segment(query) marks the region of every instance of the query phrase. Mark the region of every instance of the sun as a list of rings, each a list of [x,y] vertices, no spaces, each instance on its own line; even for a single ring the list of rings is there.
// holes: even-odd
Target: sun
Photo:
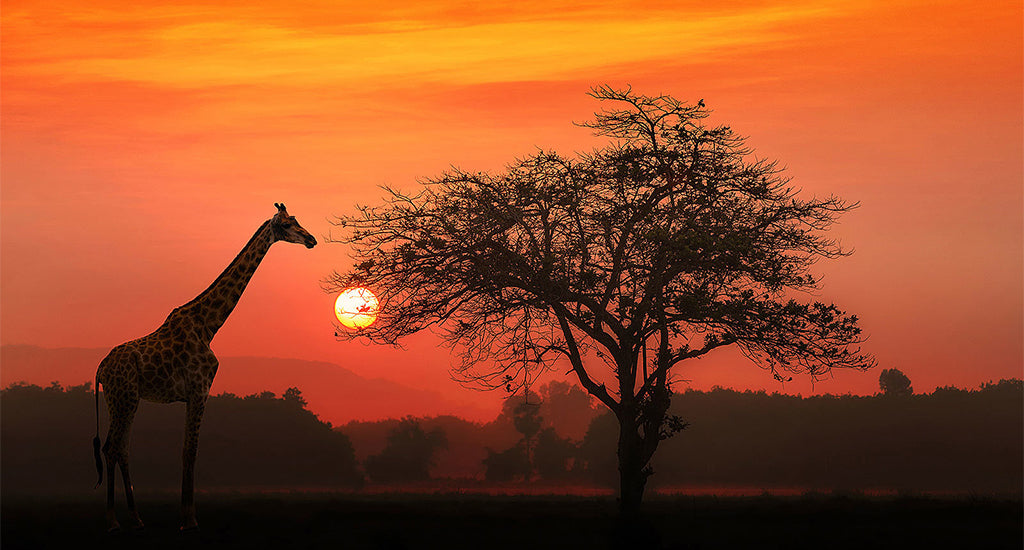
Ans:
[[[352,287],[344,290],[338,297],[335,304],[335,314],[342,325],[350,329],[362,329],[368,327],[374,323],[377,317],[379,301],[375,295],[368,289],[361,287]]]

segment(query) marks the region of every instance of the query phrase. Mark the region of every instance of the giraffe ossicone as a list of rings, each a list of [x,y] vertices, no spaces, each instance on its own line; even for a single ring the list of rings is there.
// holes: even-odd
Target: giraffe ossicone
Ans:
[[[208,288],[191,301],[173,310],[160,327],[150,334],[114,347],[99,365],[96,376],[96,433],[94,450],[99,486],[103,480],[103,456],[107,464],[107,502],[106,513],[109,531],[120,528],[114,512],[115,466],[119,466],[133,528],[143,527],[137,511],[129,471],[129,433],[140,400],[162,403],[186,402],[186,416],[181,497],[182,530],[197,527],[194,499],[194,474],[200,426],[211,385],[218,368],[218,360],[210,348],[211,341],[233,310],[258,266],[274,242],[284,241],[312,248],[318,243],[287,211],[283,203],[274,203],[278,213],[261,225],[239,254]],[[99,388],[102,384],[110,419],[106,441],[101,450],[99,435]]]

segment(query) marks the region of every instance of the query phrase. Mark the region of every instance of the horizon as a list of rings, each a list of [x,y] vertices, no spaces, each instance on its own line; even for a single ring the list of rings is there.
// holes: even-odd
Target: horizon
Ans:
[[[269,391],[280,397],[288,387],[297,387],[307,401],[306,409],[336,427],[352,422],[376,422],[400,418],[407,415],[419,418],[452,416],[475,423],[489,423],[499,416],[504,401],[513,396],[503,391],[483,392],[495,397],[494,407],[482,406],[478,402],[451,400],[439,392],[425,391],[383,378],[369,379],[337,363],[326,361],[281,357],[251,356],[222,356],[221,360],[231,369],[219,373],[210,394],[214,396],[229,394],[243,397]],[[411,402],[407,394],[402,404],[388,407],[391,412],[382,413],[379,406],[361,416],[362,411],[340,415],[336,408],[331,406],[329,398],[312,382],[297,382],[287,374],[266,377],[265,381],[255,382],[245,377],[245,367],[235,363],[247,361],[295,362],[336,367],[345,373],[355,375],[365,382],[381,380],[395,385],[396,389],[418,392],[419,401]],[[65,388],[87,384],[92,386],[95,373],[86,370],[91,364],[83,363],[76,365],[62,365],[56,374],[31,373],[26,377],[24,366],[18,364],[17,374],[11,374],[11,369],[0,370],[0,390],[21,383],[45,387],[55,381]],[[675,388],[679,394],[720,390],[790,396],[802,399],[818,397],[873,397],[881,394],[876,375],[874,391],[860,393],[819,391],[808,394],[784,391],[784,388],[738,388],[715,384],[705,387],[679,386]],[[984,380],[969,386],[950,384],[927,388],[919,387],[911,377],[914,395],[929,395],[938,390],[952,387],[964,391],[975,391],[1004,380],[1021,380],[1017,377]],[[99,356],[106,355],[106,348],[51,348],[22,344],[2,344],[0,349],[25,348],[46,351],[94,352]],[[579,388],[572,380],[554,376],[546,376],[531,388],[531,393],[550,381],[565,381]],[[595,398],[591,403],[600,413],[607,412]],[[48,373],[54,373],[54,366],[46,363]],[[868,372],[881,372],[881,367]],[[300,378],[308,379],[311,375],[305,374]],[[431,406],[437,410],[430,413]]]
[[[829,233],[856,253],[814,266],[825,282],[814,297],[859,315],[879,368],[866,372],[842,372],[816,384],[800,376],[782,386],[731,348],[679,365],[676,387],[723,387],[795,394],[873,394],[883,367],[906,372],[919,394],[941,386],[968,387],[1021,375],[1024,370],[1024,117],[1024,41],[1019,2],[993,2],[981,8],[967,1],[836,4],[794,0],[769,8],[755,1],[728,7],[561,3],[474,8],[442,2],[367,8],[265,4],[248,9],[217,5],[163,8],[116,1],[67,0],[44,5],[15,1],[3,6],[1,127],[5,158],[0,170],[0,345],[106,349],[145,334],[211,283],[280,201],[318,239],[330,234],[329,219],[380,200],[382,184],[408,190],[451,165],[492,172],[539,147],[560,152],[586,151],[605,143],[572,122],[586,120],[600,107],[585,92],[602,82],[709,105],[715,123],[729,124],[748,138],[758,157],[778,160],[806,195],[834,195],[861,204]],[[284,244],[273,247],[211,347],[223,357],[276,357],[336,364],[366,379],[385,379],[473,409],[498,411],[504,392],[469,392],[449,378],[450,354],[428,330],[406,340],[402,349],[335,341],[333,299],[319,289],[323,278],[349,267],[347,247],[323,242],[311,250]]]

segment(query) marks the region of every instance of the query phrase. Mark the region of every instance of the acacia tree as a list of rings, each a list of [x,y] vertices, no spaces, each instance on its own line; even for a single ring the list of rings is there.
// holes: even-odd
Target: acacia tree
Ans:
[[[452,375],[465,383],[491,388],[519,386],[541,369],[566,361],[582,386],[615,414],[619,424],[618,453],[621,509],[626,515],[638,511],[657,444],[686,425],[669,414],[673,367],[724,346],[737,345],[745,356],[780,379],[788,372],[820,378],[834,368],[868,368],[874,361],[857,347],[861,340],[857,319],[831,304],[797,301],[800,292],[817,288],[819,279],[809,272],[815,260],[848,254],[825,233],[840,215],[854,207],[838,198],[802,197],[773,162],[755,159],[743,139],[727,127],[704,124],[709,112],[702,101],[692,106],[668,96],[645,96],[604,86],[590,90],[593,97],[609,106],[583,125],[610,139],[607,146],[572,158],[543,150],[514,162],[498,174],[453,170],[423,182],[421,190],[410,194],[386,187],[383,205],[358,207],[357,214],[336,220],[347,231],[334,241],[350,245],[355,263],[350,271],[332,274],[324,284],[329,291],[355,285],[370,286],[381,298],[377,325],[342,336],[395,345],[405,336],[430,327],[462,356]]]

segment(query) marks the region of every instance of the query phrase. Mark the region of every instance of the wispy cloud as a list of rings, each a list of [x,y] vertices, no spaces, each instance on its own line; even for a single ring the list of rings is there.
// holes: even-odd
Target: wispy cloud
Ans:
[[[529,17],[517,12],[518,20],[503,22],[498,17],[443,20],[435,13],[429,19],[406,19],[403,12],[390,19],[365,19],[343,24],[300,27],[293,21],[278,21],[232,9],[215,18],[202,10],[153,10],[118,13],[83,10],[61,16],[58,27],[44,25],[30,12],[17,11],[5,16],[5,31],[13,33],[14,48],[4,53],[8,74],[16,78],[52,79],[64,82],[99,81],[126,81],[188,89],[222,86],[267,85],[307,86],[348,84],[373,87],[425,81],[462,85],[495,82],[573,78],[610,66],[661,59],[681,63],[737,49],[759,47],[788,40],[784,26],[830,16],[832,9],[809,5],[780,8],[755,7],[729,14],[663,10],[641,10],[628,14],[583,8],[573,18],[565,11],[538,11]]]

